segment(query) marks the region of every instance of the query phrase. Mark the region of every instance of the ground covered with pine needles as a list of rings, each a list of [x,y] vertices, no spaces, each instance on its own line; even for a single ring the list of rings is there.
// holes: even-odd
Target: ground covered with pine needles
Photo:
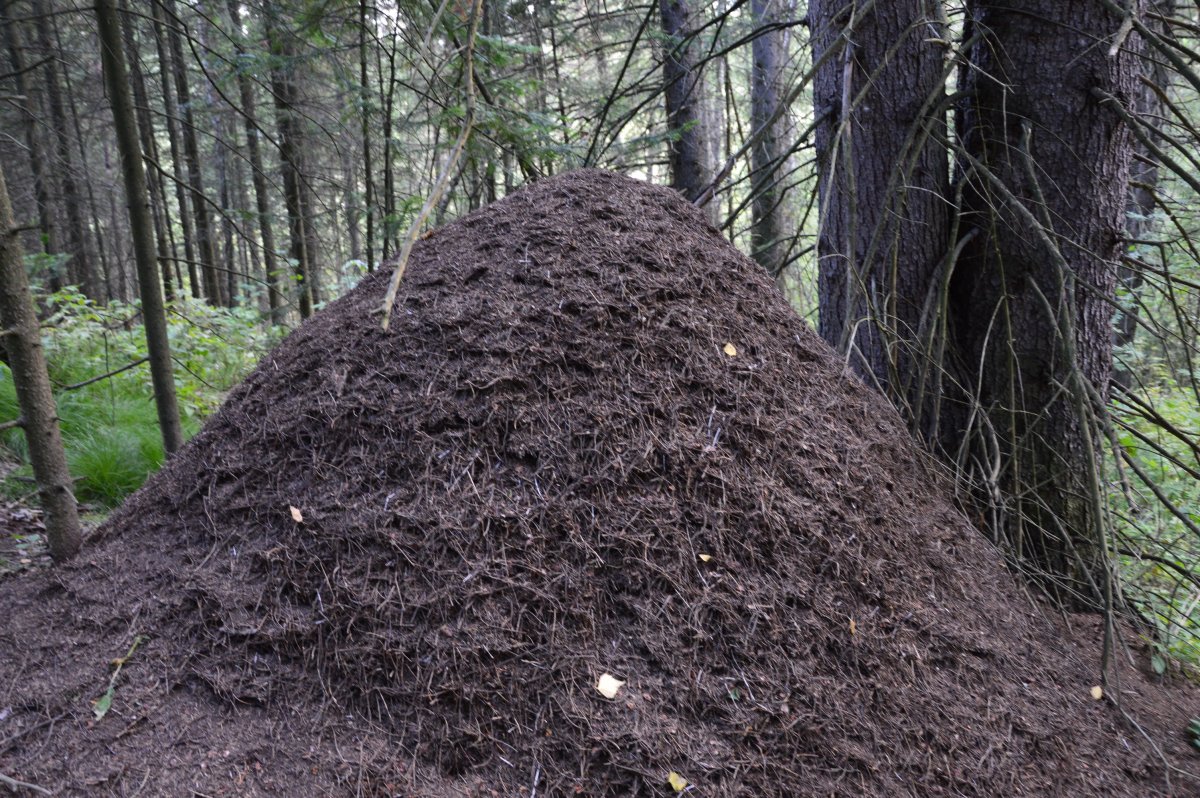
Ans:
[[[0,582],[0,773],[68,795],[660,796],[683,784],[696,796],[1146,796],[1189,793],[1196,785],[1164,764],[1186,754],[1180,716],[1156,714],[1140,730],[1107,700],[1092,699],[1098,668],[1075,648],[1059,621],[1027,597],[983,538],[952,505],[944,481],[914,447],[893,409],[845,371],[835,355],[795,316],[769,279],[674,193],[610,174],[585,170],[545,180],[431,234],[416,247],[388,332],[379,329],[386,274],[376,274],[304,325],[262,361],[202,432],[94,535],[77,563]],[[1143,675],[1131,669],[1129,697],[1152,696]],[[605,673],[625,683],[610,700],[595,688]]]

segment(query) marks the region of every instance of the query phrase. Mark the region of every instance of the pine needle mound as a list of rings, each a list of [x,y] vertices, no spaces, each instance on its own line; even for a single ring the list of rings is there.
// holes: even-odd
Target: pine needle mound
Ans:
[[[1018,590],[989,546],[961,516],[887,404],[845,372],[835,355],[795,316],[768,278],[672,191],[594,170],[547,179],[431,234],[414,251],[389,332],[378,327],[387,274],[377,274],[304,325],[264,360],[193,442],[104,526],[88,560],[23,597],[25,607],[60,596],[59,617],[84,606],[72,624],[107,635],[93,656],[55,661],[81,685],[97,679],[132,631],[147,635],[146,653],[132,656],[117,703],[210,701],[221,721],[193,734],[223,734],[243,716],[272,741],[204,742],[246,766],[235,789],[230,767],[191,774],[211,794],[301,793],[308,769],[280,739],[305,740],[315,785],[335,794],[669,796],[684,780],[702,796],[1142,796],[1162,794],[1161,769],[1108,705],[1090,697],[1096,676],[1064,648],[1056,630]],[[144,750],[112,733],[104,751],[118,760]],[[137,786],[140,763],[105,783]],[[608,699],[596,687],[604,675],[625,683]],[[44,756],[31,775],[63,773]],[[149,732],[168,721],[146,709]]]

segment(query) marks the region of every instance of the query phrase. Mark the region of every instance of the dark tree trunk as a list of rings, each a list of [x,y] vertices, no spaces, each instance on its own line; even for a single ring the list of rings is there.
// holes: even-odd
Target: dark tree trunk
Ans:
[[[142,307],[142,313],[156,406],[165,451],[170,455],[179,449],[183,441],[175,390],[165,311],[157,269],[153,227],[135,115],[132,102],[115,0],[97,0],[96,13],[105,82],[111,104],[117,141],[119,147]]]
[[[1132,149],[1127,129],[1104,97],[1114,97],[1127,107],[1134,103],[1138,65],[1135,36],[1113,56],[1108,49],[1123,20],[1090,0],[1042,0],[1020,4],[974,1],[968,7],[976,37],[965,87],[970,97],[961,117],[963,183],[962,253],[951,286],[951,328],[963,377],[978,381],[977,414],[959,411],[959,423],[944,430],[953,445],[967,437],[977,440],[970,463],[982,464],[974,477],[1010,498],[996,524],[1020,556],[1041,566],[1064,587],[1063,597],[1095,601],[1083,572],[1101,579],[1100,502],[1095,445],[1088,416],[1092,408],[1105,403],[1112,366],[1112,302],[1123,235]]]
[[[1144,144],[1138,142],[1134,144],[1136,156],[1131,165],[1131,183],[1127,214],[1127,237],[1134,241],[1147,239],[1153,234],[1155,226],[1153,215],[1158,208],[1159,168],[1156,155]],[[1138,119],[1155,128],[1160,126],[1166,112],[1164,98],[1170,90],[1170,71],[1162,58],[1144,58],[1142,63],[1141,75],[1143,79],[1137,90],[1137,105],[1134,111]],[[1123,263],[1118,269],[1118,280],[1128,294],[1116,319],[1115,345],[1129,348],[1134,343],[1138,325],[1138,298],[1144,283],[1142,270]],[[1170,19],[1175,16],[1176,0],[1149,0],[1148,6],[1159,18],[1149,17],[1146,24],[1155,34],[1164,35],[1166,26],[1158,19]],[[1132,374],[1122,367],[1119,358],[1114,364],[1114,382],[1125,387],[1132,385]],[[1148,130],[1146,134],[1152,141],[1156,138]],[[1155,141],[1156,146],[1162,146],[1162,141]]]
[[[178,107],[174,97],[172,76],[173,70],[165,38],[164,12],[161,4],[157,2],[151,4],[154,19],[155,41],[158,58],[161,87],[168,138],[175,179],[176,198],[179,220],[181,224],[190,295],[197,300],[202,295],[194,243],[195,235],[191,215],[188,211],[188,189],[184,174],[184,158],[179,140]]]
[[[359,42],[360,100],[362,147],[364,170],[365,259],[368,272],[375,271],[373,244],[375,236],[374,181],[370,132],[370,100],[366,33],[368,29],[367,24],[367,0],[360,0],[359,12],[360,38]]]
[[[400,232],[396,206],[395,167],[393,153],[393,128],[396,88],[398,84],[396,60],[398,44],[394,34],[388,52],[388,62],[386,91],[383,91],[384,73],[381,61],[378,65],[379,78],[384,101],[383,105],[382,156],[384,173],[383,178],[383,235],[382,260],[387,261],[391,253],[397,249]]]
[[[30,167],[34,183],[34,194],[38,207],[38,216],[42,251],[47,254],[58,254],[62,251],[54,218],[50,188],[50,180],[36,114],[36,98],[26,70],[23,45],[19,23],[9,17],[6,21],[7,40],[18,92],[24,99],[21,105],[26,145],[29,152]],[[51,274],[51,285],[54,291],[62,285],[56,274]]]
[[[119,261],[110,262],[104,237],[101,231],[101,207],[96,198],[92,180],[86,176],[86,168],[83,182],[92,224],[86,224],[83,233],[86,238],[90,262],[94,271],[97,260],[100,270],[94,277],[98,286],[101,276],[108,297],[127,298],[120,292],[124,279],[123,263]],[[64,69],[62,73],[68,112],[70,116],[79,163],[85,165],[90,161],[78,110],[77,96],[72,84],[70,70]],[[58,20],[56,16],[52,25],[57,52],[64,52]]]
[[[244,66],[238,70],[238,83],[242,107],[241,112],[247,140],[247,152],[251,170],[265,269],[270,317],[273,324],[282,324],[286,317],[286,303],[281,293],[279,283],[282,275],[278,261],[270,208],[270,195],[259,140],[262,133],[258,123],[253,85],[245,70]],[[236,31],[241,31],[241,16],[237,0],[227,0],[229,12]],[[239,35],[236,39],[239,55],[245,53]]]
[[[271,82],[274,95],[281,163],[284,181],[285,202],[289,219],[290,255],[294,261],[299,293],[299,306],[301,319],[311,316],[315,302],[312,277],[314,270],[312,258],[314,251],[309,246],[311,240],[310,219],[302,160],[302,148],[300,124],[295,109],[296,92],[294,81],[295,56],[286,33],[280,30],[272,15],[274,11],[267,9],[265,19],[267,39],[273,58],[271,70]]]
[[[694,33],[690,10],[685,0],[659,0],[665,48],[663,69],[665,104],[668,128],[671,133],[669,160],[672,186],[690,200],[696,200],[709,185],[712,176],[709,154],[708,132],[703,113],[704,89],[701,70],[696,64],[697,47],[692,37]]]
[[[780,102],[780,81],[784,54],[782,50],[783,34],[777,30],[759,35],[752,44],[751,99],[751,129],[756,132],[765,127],[765,131],[752,149],[751,204],[751,252],[755,260],[773,276],[780,277],[784,264],[782,239],[785,227],[782,199],[778,176],[782,166],[782,123],[778,121],[767,127]],[[782,16],[778,7],[780,0],[752,0],[751,8],[754,25],[761,27],[778,21]]]
[[[191,200],[194,226],[204,298],[211,304],[219,305],[221,300],[221,289],[216,270],[216,245],[209,214],[197,139],[195,117],[183,51],[182,38],[179,28],[183,23],[176,13],[174,0],[166,0],[165,6],[170,23],[167,27],[176,96],[179,102],[178,109],[182,114],[182,135],[187,174],[187,183]]]
[[[123,0],[120,4],[123,42],[128,59],[129,72],[135,105],[141,148],[148,162],[154,165],[158,163],[156,140],[145,82],[138,55],[134,33],[134,22],[129,13],[127,0]],[[162,211],[164,203],[161,191],[161,183],[154,179],[149,179],[147,185],[153,216],[157,259],[165,297],[172,298],[174,293],[171,278],[171,268],[164,215]]]
[[[876,4],[852,17],[856,5],[840,0],[814,0],[809,7],[815,59],[823,59],[815,80],[816,143],[820,165],[821,220],[819,242],[820,334],[847,355],[856,371],[890,395],[922,429],[930,423],[922,417],[929,394],[924,342],[934,318],[925,301],[936,284],[949,239],[949,169],[946,155],[943,52],[929,32],[940,27],[932,0],[900,0]]]
[[[226,114],[216,107],[212,82],[207,78],[203,81],[204,91],[204,106],[208,111],[213,141],[212,150],[219,206],[212,230],[214,255],[211,302],[231,308],[237,305],[238,275],[233,234],[229,154],[236,149],[236,136],[230,136],[226,128]],[[192,49],[202,71],[206,76],[211,74],[211,67],[208,60],[210,49],[207,36],[209,27],[215,24],[219,9],[214,9],[210,17],[202,2],[194,2],[195,9],[203,18],[198,26],[197,40]]]
[[[49,59],[43,71],[54,138],[62,201],[67,217],[67,238],[72,260],[67,266],[71,279],[79,284],[86,295],[97,301],[103,301],[105,293],[100,284],[92,258],[80,193],[74,172],[75,168],[68,136],[69,124],[59,73],[59,60],[52,29],[50,12],[43,0],[32,0],[32,10],[37,22],[38,42],[44,56]]]
[[[21,415],[20,421],[28,443],[29,453],[41,502],[46,515],[45,525],[50,552],[54,560],[61,562],[76,554],[81,544],[81,531],[73,489],[60,434],[57,412],[42,348],[40,326],[34,310],[3,171],[0,167],[0,323]]]

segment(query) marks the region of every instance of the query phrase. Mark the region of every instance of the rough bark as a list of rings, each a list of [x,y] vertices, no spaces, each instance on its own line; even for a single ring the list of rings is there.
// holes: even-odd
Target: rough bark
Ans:
[[[115,0],[97,0],[96,13],[105,83],[107,88],[121,160],[142,308],[155,401],[165,451],[170,455],[179,449],[183,441],[174,383],[164,304],[156,267],[156,253],[150,206],[122,42]]]
[[[1123,20],[1090,0],[1039,0],[1019,4],[975,1],[969,4],[974,44],[961,123],[964,158],[963,250],[951,286],[952,332],[965,375],[978,380],[977,405],[984,415],[959,412],[959,423],[946,430],[951,439],[994,437],[971,450],[979,481],[1010,498],[996,524],[1019,555],[1042,566],[1069,597],[1095,601],[1083,572],[1098,576],[1103,552],[1095,444],[1087,417],[1092,407],[1105,404],[1112,367],[1112,303],[1125,218],[1131,155],[1130,137],[1120,117],[1101,97],[1112,96],[1132,107],[1138,68],[1136,36],[1112,56],[1108,49]],[[988,424],[968,429],[965,417]]]
[[[663,70],[665,104],[668,128],[671,134],[669,153],[672,186],[690,200],[697,200],[711,181],[712,171],[709,155],[708,131],[704,121],[703,107],[704,89],[701,70],[696,66],[696,49],[691,11],[685,0],[660,0],[660,10],[665,42]]]
[[[946,252],[949,233],[949,170],[945,148],[944,66],[942,46],[931,40],[930,29],[939,30],[936,0],[899,0],[867,6],[842,0],[815,0],[809,6],[814,58],[824,59],[815,78],[816,145],[820,160],[820,199],[822,214],[819,241],[820,334],[848,355],[851,365],[868,381],[881,387],[914,419],[920,417],[928,395],[923,341],[932,318],[925,305]]]
[[[60,434],[56,407],[42,349],[40,328],[34,309],[3,171],[0,167],[0,321],[7,350],[7,362],[10,368],[21,414],[21,425],[25,434],[40,500],[46,517],[45,524],[50,552],[54,560],[61,562],[75,555],[81,545],[81,531],[71,479]]]
[[[751,150],[751,216],[751,252],[755,260],[773,276],[779,277],[783,267],[783,247],[781,241],[784,235],[785,223],[778,177],[782,164],[782,122],[776,122],[767,127],[780,102],[780,81],[784,54],[782,50],[783,36],[781,31],[775,30],[758,35],[752,43],[751,99],[751,131],[767,129]],[[781,18],[779,0],[752,0],[751,13],[756,27],[767,26]]]

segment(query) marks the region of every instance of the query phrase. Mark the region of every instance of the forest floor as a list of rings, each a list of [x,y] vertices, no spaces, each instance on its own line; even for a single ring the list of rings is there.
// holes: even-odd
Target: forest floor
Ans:
[[[388,275],[380,272],[302,326],[266,358],[187,447],[88,538],[83,554],[67,567],[28,570],[0,581],[0,775],[60,795],[656,796],[1185,796],[1200,792],[1186,726],[1200,711],[1200,692],[1187,681],[1153,675],[1135,637],[1099,693],[1099,630],[1093,618],[1063,618],[1031,598],[953,504],[945,477],[917,449],[886,402],[845,372],[838,358],[794,315],[768,278],[672,191],[586,170],[543,181],[429,235],[415,249],[389,332],[380,330],[378,310]]]
[[[45,529],[41,516],[41,511],[22,502],[11,501],[0,503],[0,577],[38,567],[49,567],[50,561],[45,540]]]

